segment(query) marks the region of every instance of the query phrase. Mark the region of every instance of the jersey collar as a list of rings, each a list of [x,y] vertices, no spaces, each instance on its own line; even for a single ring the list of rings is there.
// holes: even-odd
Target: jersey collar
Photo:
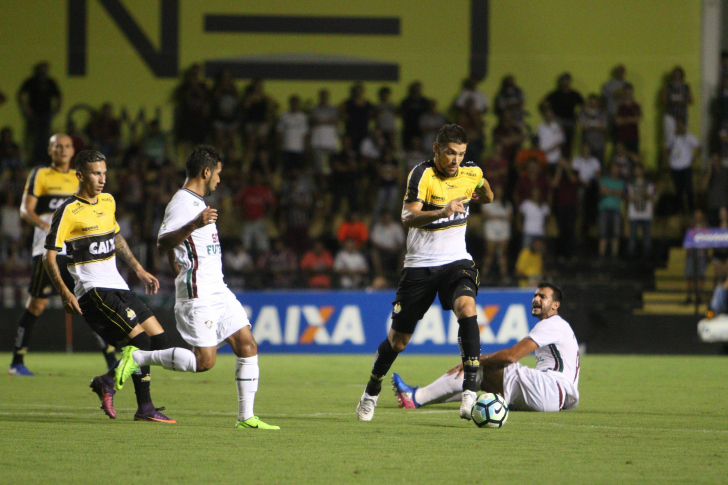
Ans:
[[[181,190],[186,192],[190,194],[199,199],[204,201],[203,197],[202,197],[198,194],[188,189],[184,188],[183,188],[179,190]]]

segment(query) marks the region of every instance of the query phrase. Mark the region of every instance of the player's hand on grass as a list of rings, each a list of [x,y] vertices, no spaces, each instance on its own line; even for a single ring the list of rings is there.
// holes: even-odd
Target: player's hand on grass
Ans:
[[[71,293],[69,292],[61,296],[63,306],[66,312],[70,314],[81,315],[82,311],[78,302],[77,298]]]
[[[447,375],[451,375],[456,374],[454,378],[459,378],[460,376],[463,372],[463,366],[462,362],[460,362],[454,367],[447,371]]]
[[[216,209],[210,207],[206,207],[198,216],[195,220],[195,226],[198,228],[204,227],[206,225],[216,222],[218,215]]]
[[[467,197],[459,197],[449,202],[447,206],[443,208],[444,217],[448,217],[454,213],[465,213],[465,209],[462,201],[467,199]]]
[[[145,287],[145,294],[150,295],[156,294],[159,288],[159,282],[156,277],[146,271],[142,269],[136,274],[143,283]]]

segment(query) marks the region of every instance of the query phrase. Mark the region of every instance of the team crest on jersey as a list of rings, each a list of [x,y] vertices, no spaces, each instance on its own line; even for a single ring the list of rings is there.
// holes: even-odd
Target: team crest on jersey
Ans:
[[[205,320],[205,325],[208,329],[212,329],[214,322],[211,320],[207,320],[206,322]]]
[[[135,318],[136,318],[136,313],[130,308],[126,308],[127,319],[132,320]]]
[[[193,201],[193,206],[198,207],[200,205],[199,201]]]
[[[394,304],[393,313],[396,314],[397,314],[401,312],[401,305],[400,303],[396,303]]]

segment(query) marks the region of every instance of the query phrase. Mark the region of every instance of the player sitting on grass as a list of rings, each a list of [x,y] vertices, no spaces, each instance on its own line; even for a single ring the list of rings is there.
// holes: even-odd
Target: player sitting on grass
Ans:
[[[562,298],[562,291],[553,284],[544,282],[539,284],[532,302],[532,314],[540,320],[527,336],[512,347],[488,355],[484,354],[480,356],[479,388],[484,391],[503,395],[511,410],[550,412],[573,409],[578,405],[579,353],[577,340],[570,326],[558,313]],[[393,389],[401,408],[417,408],[429,404],[460,401],[462,394],[463,369],[462,364],[458,364],[434,382],[423,388],[410,386],[396,373],[392,376]],[[535,351],[537,364],[535,369],[521,365],[518,360]]]
[[[107,172],[105,158],[100,152],[87,150],[79,153],[76,159],[76,175],[79,181],[78,192],[66,200],[54,213],[45,244],[46,252],[42,259],[46,270],[61,298],[65,309],[70,314],[82,314],[89,326],[107,342],[115,342],[127,339],[134,346],[150,352],[142,352],[152,356],[172,355],[181,371],[190,365],[190,360],[194,363],[194,355],[188,350],[180,348],[167,349],[167,339],[163,329],[146,305],[133,293],[119,273],[116,264],[117,255],[128,264],[145,286],[146,294],[155,294],[159,286],[158,280],[144,269],[132,254],[115,218],[115,200],[109,193],[103,193]],[[160,412],[163,408],[156,409],[150,395],[150,370],[146,362],[139,368],[122,367],[126,370],[125,379],[134,371],[133,379],[138,406],[134,420],[177,423]],[[101,400],[101,408],[112,420],[117,416],[113,405],[114,379],[120,375],[121,366],[93,379],[91,387]],[[75,282],[74,292],[70,290],[62,279],[58,265],[58,254],[65,245],[67,252],[66,264]],[[123,379],[117,385],[117,389],[122,389]]]

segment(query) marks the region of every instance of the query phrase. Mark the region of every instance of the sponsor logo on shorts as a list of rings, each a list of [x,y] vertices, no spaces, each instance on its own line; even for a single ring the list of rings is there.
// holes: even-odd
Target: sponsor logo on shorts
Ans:
[[[128,319],[131,320],[135,319],[136,318],[136,314],[132,309],[128,308],[126,308],[126,314]]]
[[[393,313],[397,314],[401,312],[401,305],[400,303],[396,303],[394,304]]]

